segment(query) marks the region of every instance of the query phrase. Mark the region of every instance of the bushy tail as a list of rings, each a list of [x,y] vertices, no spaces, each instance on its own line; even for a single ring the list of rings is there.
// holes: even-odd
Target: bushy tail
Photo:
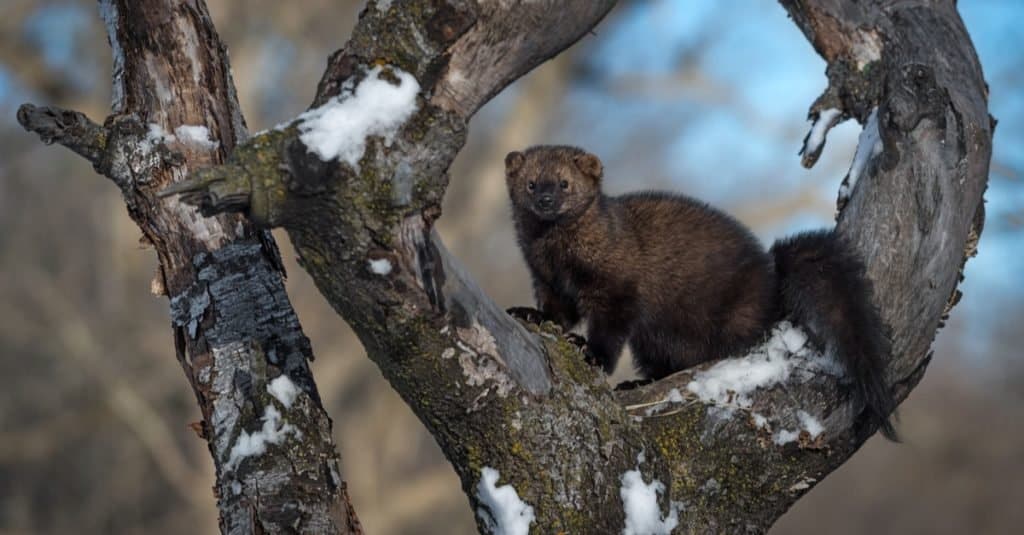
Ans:
[[[799,234],[777,242],[770,248],[776,264],[783,312],[795,323],[807,329],[812,342],[836,355],[853,381],[866,406],[866,412],[887,439],[899,441],[889,416],[895,408],[895,401],[885,379],[885,364],[890,355],[890,343],[883,323],[871,300],[871,286],[865,276],[862,261],[832,231],[824,230]]]

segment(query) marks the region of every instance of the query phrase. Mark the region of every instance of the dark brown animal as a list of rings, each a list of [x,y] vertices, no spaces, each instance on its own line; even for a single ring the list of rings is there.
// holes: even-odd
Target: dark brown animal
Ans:
[[[868,414],[888,438],[896,437],[888,418],[895,405],[884,379],[884,361],[890,350],[859,259],[829,231],[802,234],[775,244],[769,253],[745,227],[730,216],[690,197],[668,193],[646,192],[610,197],[601,193],[602,165],[597,157],[573,146],[540,146],[506,156],[506,176],[519,243],[528,264],[541,314],[568,330],[585,318],[587,323],[588,359],[611,373],[626,342],[630,344],[637,370],[646,378],[657,379],[700,363],[742,353],[763,340],[772,323],[787,317],[806,328],[816,345],[839,356],[866,405]]]

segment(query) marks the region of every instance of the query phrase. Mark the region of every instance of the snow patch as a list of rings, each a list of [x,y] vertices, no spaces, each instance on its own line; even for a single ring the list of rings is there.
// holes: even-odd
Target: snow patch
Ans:
[[[280,375],[268,384],[267,389],[270,394],[283,404],[285,408],[290,408],[294,402],[299,393],[299,389],[290,379],[287,375]]]
[[[267,405],[262,416],[263,425],[260,430],[250,434],[243,430],[231,450],[225,469],[234,470],[244,458],[252,456],[261,455],[266,452],[268,443],[278,445],[284,442],[289,434],[293,434],[297,438],[301,438],[301,432],[293,426],[282,420],[281,413],[272,405]]]
[[[803,429],[807,431],[812,439],[821,434],[824,430],[824,426],[813,416],[805,411],[799,410],[797,414]]]
[[[780,430],[773,436],[773,440],[775,444],[780,446],[796,441],[799,437],[799,431]]]
[[[803,330],[796,328],[790,328],[782,332],[781,336],[783,344],[790,353],[799,353],[805,346],[807,344],[808,338],[806,334]]]
[[[374,259],[369,260],[369,269],[374,273],[381,276],[387,276],[392,270],[392,264],[388,259],[384,258]]]
[[[161,125],[154,123],[149,123],[146,137],[141,141],[140,146],[144,152],[150,152],[157,144],[179,142],[185,144],[190,144],[205,149],[215,149],[219,146],[219,142],[211,140],[208,127],[199,125],[179,125],[172,134],[163,129]]]
[[[811,439],[818,437],[824,431],[824,427],[815,417],[803,410],[797,411],[797,417],[800,423],[801,428],[793,431],[787,430],[780,430],[773,435],[773,442],[777,445],[781,446],[798,440],[802,431],[806,431]]]
[[[149,123],[146,137],[140,142],[139,146],[143,152],[149,153],[157,144],[173,142],[176,139],[174,135],[169,133],[162,128],[161,125],[154,123]]]
[[[678,516],[681,505],[675,502],[671,504],[668,516],[663,518],[657,499],[659,494],[663,494],[666,490],[664,484],[655,478],[650,484],[645,483],[638,466],[644,462],[643,452],[637,456],[637,469],[626,471],[621,478],[620,496],[622,500],[626,518],[622,535],[668,535],[678,524]]]
[[[859,137],[855,155],[846,179],[840,189],[839,196],[841,200],[848,200],[857,182],[871,160],[882,153],[883,149],[877,117],[878,111],[876,106],[871,112]]]
[[[828,130],[832,128],[842,114],[841,110],[834,108],[830,108],[823,111],[819,112],[817,120],[815,120],[805,142],[803,154],[812,155],[818,153],[825,141]]]
[[[793,372],[799,359],[788,358],[791,353],[803,357],[810,355],[810,351],[806,344],[807,336],[798,328],[786,322],[781,322],[773,329],[771,338],[746,356],[723,360],[706,370],[696,373],[686,389],[695,394],[704,402],[743,408],[749,408],[752,404],[751,394],[758,389],[771,387],[787,380]]]
[[[208,128],[202,125],[180,125],[175,129],[175,133],[179,141],[183,143],[190,143],[199,147],[212,150],[219,146],[219,142],[215,141],[210,138],[210,134]]]
[[[358,171],[358,162],[365,150],[367,136],[381,136],[389,146],[399,128],[418,108],[416,100],[420,87],[414,76],[396,68],[391,69],[400,82],[398,86],[380,77],[383,67],[377,66],[368,71],[365,79],[357,87],[343,86],[341,93],[320,107],[307,111],[299,116],[300,138],[310,152],[315,152],[324,162],[339,159],[346,162]]]
[[[478,508],[477,514],[489,528],[490,532],[496,535],[527,535],[529,531],[529,525],[535,521],[534,511],[532,507],[521,500],[513,486],[509,484],[499,487],[495,486],[501,474],[495,468],[485,467],[481,471],[481,478],[477,486],[477,497],[484,507]]]

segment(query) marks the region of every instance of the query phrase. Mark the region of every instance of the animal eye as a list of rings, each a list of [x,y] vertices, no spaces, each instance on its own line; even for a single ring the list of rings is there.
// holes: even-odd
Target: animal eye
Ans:
[[[534,191],[536,187],[536,185],[535,181],[529,181],[527,185],[528,190],[530,191]]]
[[[560,182],[560,186],[562,190],[567,190],[568,188],[568,183],[565,179]]]

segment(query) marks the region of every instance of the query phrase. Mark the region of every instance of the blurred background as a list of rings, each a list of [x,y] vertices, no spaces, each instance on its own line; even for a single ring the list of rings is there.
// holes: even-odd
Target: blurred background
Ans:
[[[3,0],[0,9],[0,370],[7,383],[0,391],[0,533],[216,533],[212,464],[205,446],[186,426],[200,415],[172,350],[167,301],[148,293],[156,256],[138,245],[139,234],[114,187],[68,150],[43,145],[16,125],[15,109],[25,101],[79,109],[101,122],[109,110],[111,56],[94,0]],[[502,158],[509,151],[540,143],[566,143],[584,146],[605,160],[607,187],[614,193],[646,188],[674,188],[734,212],[767,242],[788,232],[832,224],[836,188],[850,164],[860,126],[851,121],[835,128],[815,170],[800,168],[797,152],[808,127],[805,110],[825,86],[824,64],[777,3],[765,0],[624,1],[590,36],[503,92],[473,119],[470,140],[452,170],[452,182],[440,227],[446,242],[503,307],[531,303],[526,269],[515,246],[502,175]],[[777,525],[772,533],[1011,533],[1024,526],[1024,329],[1024,54],[1024,4],[1018,0],[961,0],[958,4],[991,86],[991,113],[999,119],[988,195],[988,217],[978,257],[968,263],[963,300],[935,341],[935,358],[921,384],[900,409],[901,445],[874,438],[851,460],[801,500]],[[452,470],[427,432],[382,378],[359,344],[294,262],[286,236],[278,235],[289,271],[288,290],[315,351],[314,374],[333,421],[352,498],[368,534],[474,533],[471,511]],[[240,100],[252,132],[293,117],[308,106],[328,54],[344,43],[363,1],[208,0],[218,30],[229,47]]]

